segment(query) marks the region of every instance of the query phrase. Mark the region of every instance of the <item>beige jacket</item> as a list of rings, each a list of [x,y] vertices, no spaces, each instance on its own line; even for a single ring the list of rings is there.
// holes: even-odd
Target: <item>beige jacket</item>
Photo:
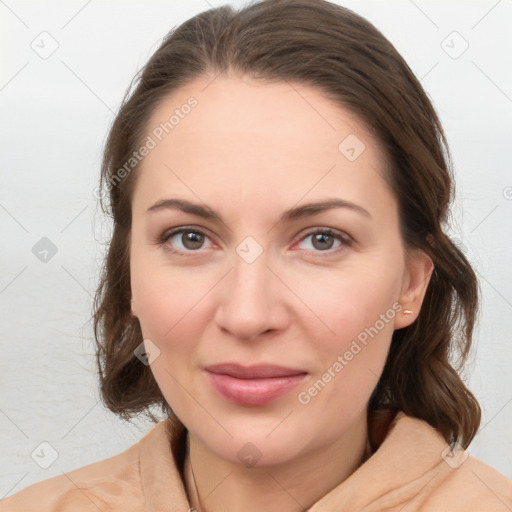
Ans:
[[[313,512],[399,511],[444,512],[512,512],[512,481],[491,467],[461,450],[450,451],[442,436],[425,422],[399,412],[386,438],[375,453],[347,479],[314,504],[309,510]],[[34,484],[0,501],[0,512],[158,512],[188,512],[190,507],[179,468],[186,432],[169,419],[155,425],[151,431],[135,444],[120,454]]]

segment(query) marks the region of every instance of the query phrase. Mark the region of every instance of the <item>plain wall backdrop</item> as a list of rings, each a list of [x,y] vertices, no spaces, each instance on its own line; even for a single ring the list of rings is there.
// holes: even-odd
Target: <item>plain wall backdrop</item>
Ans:
[[[0,2],[2,69],[0,80],[1,122],[0,242],[1,380],[0,407],[0,499],[30,484],[119,453],[142,437],[153,426],[148,422],[125,423],[106,410],[99,400],[92,336],[91,308],[108,231],[94,193],[98,183],[101,153],[107,131],[133,75],[144,64],[169,30],[201,11],[227,3],[239,7],[246,2],[196,1],[55,1],[45,2],[4,0]],[[512,478],[512,300],[511,283],[512,183],[511,162],[512,104],[511,37],[512,3],[507,0],[458,1],[408,0],[385,1],[342,0],[338,2],[366,17],[391,40],[423,84],[443,122],[453,156],[457,192],[451,232],[477,270],[482,293],[481,317],[475,333],[477,347],[467,368],[468,384],[480,401],[483,411],[482,427],[468,451]]]

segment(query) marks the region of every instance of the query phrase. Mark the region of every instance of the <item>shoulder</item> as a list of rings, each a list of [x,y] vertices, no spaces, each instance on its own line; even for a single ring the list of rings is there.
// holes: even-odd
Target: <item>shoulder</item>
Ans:
[[[140,444],[142,440],[138,442],[119,454],[87,465],[33,484],[0,501],[0,512],[23,511],[53,512],[90,511],[130,510],[143,509],[144,498],[140,482],[139,460]]]
[[[439,512],[448,510],[452,512],[512,512],[512,481],[503,474],[483,461],[471,455],[458,444],[449,446],[439,432],[422,420],[415,419],[410,421],[412,431],[419,433],[418,444],[414,443],[418,452],[424,455],[423,464],[425,470],[420,478],[416,482],[419,486],[417,495],[411,500],[415,510],[423,512]]]
[[[481,460],[472,456],[458,444],[450,447],[440,432],[423,420],[399,412],[391,425],[383,442],[374,454],[357,472],[356,478],[352,478],[352,487],[357,489],[367,487],[366,481],[374,481],[373,499],[378,504],[386,504],[380,509],[422,512],[512,512],[512,480]]]
[[[504,475],[478,458],[472,456],[461,449],[458,454],[452,455],[448,452],[441,463],[432,472],[432,477],[425,487],[424,492],[418,496],[418,503],[423,502],[420,511],[431,512],[445,510],[447,503],[451,511],[469,511],[504,512],[512,510],[512,481]]]

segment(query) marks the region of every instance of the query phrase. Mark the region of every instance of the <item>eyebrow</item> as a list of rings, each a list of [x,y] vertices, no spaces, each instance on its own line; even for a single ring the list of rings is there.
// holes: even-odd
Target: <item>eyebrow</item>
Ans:
[[[366,209],[361,206],[343,199],[336,198],[318,202],[313,202],[289,209],[282,214],[279,222],[287,222],[314,215],[335,208],[347,208],[371,219],[371,215]],[[215,220],[224,223],[222,217],[216,212],[207,206],[180,199],[163,199],[158,201],[149,208],[146,213],[154,212],[169,209],[176,209],[207,219]]]

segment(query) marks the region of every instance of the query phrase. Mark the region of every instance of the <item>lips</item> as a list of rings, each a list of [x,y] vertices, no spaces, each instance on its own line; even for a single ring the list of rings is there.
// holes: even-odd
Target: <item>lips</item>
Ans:
[[[303,370],[288,368],[276,365],[267,364],[263,364],[251,366],[245,366],[234,363],[223,363],[205,367],[206,370],[212,373],[227,375],[241,379],[253,379],[268,378],[285,377],[308,373]]]
[[[245,406],[260,406],[265,405],[285,395],[307,378],[307,371],[268,364],[264,364],[246,367],[235,363],[222,363],[204,368],[210,383],[215,391],[230,402]]]

